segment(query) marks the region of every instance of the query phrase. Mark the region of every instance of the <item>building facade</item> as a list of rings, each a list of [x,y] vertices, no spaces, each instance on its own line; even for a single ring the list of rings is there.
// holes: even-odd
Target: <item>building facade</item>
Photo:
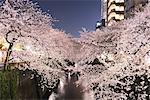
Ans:
[[[110,26],[115,22],[125,19],[131,16],[131,13],[132,11],[135,7],[141,5],[139,6],[144,6],[147,2],[148,4],[148,0],[105,0],[104,5],[107,5],[103,8],[102,9],[106,8],[104,12],[105,15],[106,13],[105,20],[106,18],[106,23],[109,27]]]

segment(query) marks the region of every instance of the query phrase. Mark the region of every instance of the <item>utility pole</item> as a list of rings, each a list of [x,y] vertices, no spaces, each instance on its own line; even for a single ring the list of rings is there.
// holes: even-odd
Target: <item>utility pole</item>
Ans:
[[[105,11],[104,7],[105,5],[104,4],[104,0],[101,0],[101,20],[102,26],[105,26],[105,19],[104,15],[105,17],[104,12],[105,12],[104,9]]]
[[[99,0],[101,1],[101,9],[100,7],[101,13],[101,19],[104,19],[103,12],[104,14],[104,1],[103,0]]]

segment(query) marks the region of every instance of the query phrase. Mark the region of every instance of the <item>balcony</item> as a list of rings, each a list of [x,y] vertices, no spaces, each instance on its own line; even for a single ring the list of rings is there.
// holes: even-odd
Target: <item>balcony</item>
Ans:
[[[107,4],[108,8],[113,4],[117,5],[124,6],[124,2],[126,1],[123,0],[108,0]]]
[[[115,12],[113,12],[109,14],[108,17],[108,24],[111,19],[112,21],[114,17],[115,20],[123,20],[125,18],[124,14],[118,14]]]
[[[112,10],[117,11],[123,11],[124,13],[125,8],[124,10],[124,6],[116,6],[114,3],[113,6],[112,4],[108,10],[108,16],[111,11],[112,13]]]

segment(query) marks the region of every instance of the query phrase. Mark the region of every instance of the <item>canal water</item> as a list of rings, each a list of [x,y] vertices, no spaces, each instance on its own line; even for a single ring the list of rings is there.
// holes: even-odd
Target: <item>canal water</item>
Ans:
[[[70,75],[70,73],[68,73],[68,76],[66,80],[66,83],[64,84],[63,91],[58,88],[58,89],[57,93],[52,93],[50,97],[49,96],[49,100],[83,100],[83,96],[82,87],[80,86],[78,86],[74,83],[78,80],[78,76],[75,74]]]
[[[84,100],[83,98],[84,96],[83,91],[83,87],[79,85],[78,87],[75,82],[78,80],[78,74],[73,73],[72,75],[71,72],[68,72],[66,77],[66,81],[64,82],[60,80],[57,86],[53,90],[49,91],[49,89],[45,89],[45,91],[42,91],[38,85],[38,83],[40,79],[39,79],[35,77],[32,80],[30,76],[31,76],[32,72],[28,71],[21,71],[20,74],[20,79],[18,92],[19,94],[18,93],[18,98],[22,100],[30,99],[33,98],[31,99],[42,100]]]

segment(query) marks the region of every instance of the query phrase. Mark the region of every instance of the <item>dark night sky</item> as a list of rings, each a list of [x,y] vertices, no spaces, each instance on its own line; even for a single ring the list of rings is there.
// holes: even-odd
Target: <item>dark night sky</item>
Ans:
[[[68,33],[73,35],[75,37],[79,37],[79,32],[77,32],[82,30],[82,27],[84,27],[89,30],[95,30],[95,25],[98,20],[100,20],[100,0],[31,0],[34,2],[38,2],[43,11],[48,12],[49,9],[49,13],[54,17],[52,18],[56,19],[60,21],[54,23],[55,26],[53,27],[58,28],[64,30]]]

